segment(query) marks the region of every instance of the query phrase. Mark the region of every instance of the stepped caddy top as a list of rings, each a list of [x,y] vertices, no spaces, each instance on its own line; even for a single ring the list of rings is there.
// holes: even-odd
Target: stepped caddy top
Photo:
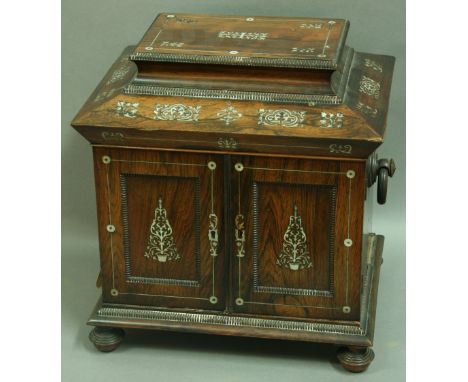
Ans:
[[[197,14],[164,14],[159,14],[138,45],[127,47],[114,64],[71,124],[92,143],[166,148],[273,153],[299,155],[366,158],[383,142],[394,61],[394,57],[356,52],[345,44],[349,22],[341,19],[295,18],[244,16],[216,16]]]

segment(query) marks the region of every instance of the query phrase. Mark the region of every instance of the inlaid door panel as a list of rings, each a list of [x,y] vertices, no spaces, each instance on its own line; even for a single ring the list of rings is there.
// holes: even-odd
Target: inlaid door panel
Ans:
[[[161,152],[146,150],[95,148],[96,183],[97,189],[104,302],[178,308],[200,308],[220,311],[225,307],[223,276],[227,272],[224,252],[222,211],[223,185],[222,158],[218,156]]]
[[[354,320],[359,318],[361,236],[364,187],[364,165],[360,162],[353,162],[266,158],[260,157],[235,157],[232,164],[233,206],[234,235],[232,277],[234,281],[232,306],[236,312],[303,318],[324,318]]]

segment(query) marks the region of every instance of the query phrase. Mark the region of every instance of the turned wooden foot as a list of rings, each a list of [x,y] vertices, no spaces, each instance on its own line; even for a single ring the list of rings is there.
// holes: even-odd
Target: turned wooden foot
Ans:
[[[94,344],[97,349],[103,352],[110,352],[114,350],[119,346],[122,341],[125,334],[123,330],[119,328],[103,327],[96,327],[90,332],[89,337],[90,341]]]
[[[368,347],[363,348],[353,347],[343,347],[338,350],[337,357],[342,366],[347,370],[354,373],[365,371],[368,367],[374,358],[374,353],[372,349]]]

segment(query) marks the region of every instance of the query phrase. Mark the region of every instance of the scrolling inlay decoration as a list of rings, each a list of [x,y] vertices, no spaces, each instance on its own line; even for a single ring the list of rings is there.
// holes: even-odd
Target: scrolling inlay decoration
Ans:
[[[243,39],[252,40],[264,40],[268,37],[268,33],[245,32],[237,32],[221,31],[217,34],[219,38]]]
[[[218,255],[218,246],[219,242],[218,231],[218,218],[215,213],[214,200],[214,173],[217,166],[215,161],[209,161],[208,164],[208,168],[210,171],[210,186],[211,206],[211,210],[208,218],[209,220],[208,238],[209,242],[209,253],[212,259],[212,294],[209,300],[213,304],[218,304],[218,297],[216,296],[215,281],[216,258]]]
[[[259,109],[259,117],[258,124],[271,125],[279,125],[285,127],[301,127],[304,120],[306,112],[304,111],[292,111],[285,109],[269,110],[271,109]]]
[[[309,252],[307,248],[307,239],[302,224],[302,220],[298,213],[298,209],[295,205],[294,208],[293,214],[289,219],[289,223],[283,239],[283,248],[277,260],[277,265],[295,271],[302,269],[311,267],[313,263],[309,255],[308,257]]]
[[[150,228],[150,234],[147,247],[144,256],[160,262],[163,262],[180,259],[180,256],[177,250],[172,233],[172,228],[167,218],[167,212],[163,207],[162,198],[158,198],[158,206],[155,210],[155,216]]]
[[[331,153],[336,153],[351,154],[352,150],[352,146],[350,145],[332,144],[329,147],[330,154]]]
[[[121,60],[122,64],[113,72],[111,78],[107,81],[106,85],[109,85],[118,81],[122,81],[129,72],[131,68],[131,64],[127,57]]]
[[[341,113],[333,113],[321,112],[321,116],[320,125],[321,128],[342,128],[344,115]]]
[[[218,243],[218,220],[217,215],[213,214],[212,212],[209,216],[209,230],[208,235],[209,239],[210,247],[209,251],[211,256],[215,256],[214,257],[218,255],[217,251]]]
[[[157,104],[154,111],[155,117],[153,118],[160,120],[166,120],[189,121],[198,121],[199,113],[201,109],[201,106],[186,106],[182,104],[163,104]]]
[[[117,104],[116,109],[116,113],[125,117],[131,118],[135,118],[137,115],[139,103],[134,103],[122,101],[118,101]]]
[[[374,108],[362,103],[363,102],[358,102],[356,106],[357,109],[361,111],[365,114],[371,117],[376,117],[378,113],[378,109]]]
[[[242,117],[242,113],[238,112],[229,102],[228,106],[224,109],[217,113],[217,115],[219,119],[224,120],[225,124],[228,125],[233,121],[234,121]]]
[[[365,59],[364,61],[364,65],[367,67],[369,67],[378,72],[383,72],[383,67],[374,61],[369,59]]]
[[[233,138],[224,138],[220,137],[217,141],[218,145],[219,148],[230,149],[236,149],[238,145],[238,141]]]
[[[376,99],[380,98],[380,83],[367,76],[364,76],[361,78],[359,90],[360,92],[368,95]]]
[[[106,141],[116,141],[123,142],[124,140],[124,136],[122,133],[118,132],[105,131],[101,133],[102,138]]]
[[[240,213],[236,215],[235,220],[235,242],[237,250],[237,257],[244,257],[245,255],[245,225],[244,216]]]

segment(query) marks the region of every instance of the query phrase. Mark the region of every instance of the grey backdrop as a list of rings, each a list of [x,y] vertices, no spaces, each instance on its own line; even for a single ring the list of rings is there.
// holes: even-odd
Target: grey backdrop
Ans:
[[[405,4],[403,0],[292,0],[284,1],[262,0],[211,0],[207,1],[157,0],[62,0],[62,300],[62,372],[64,381],[220,381],[339,381],[403,381],[405,372],[405,94]],[[124,47],[138,42],[158,12],[183,12],[249,15],[330,17],[350,19],[351,25],[347,43],[357,50],[397,56],[385,144],[379,150],[379,155],[395,157],[398,169],[391,181],[387,205],[374,207],[374,231],[386,236],[380,287],[374,350],[377,358],[365,374],[353,375],[342,371],[338,364],[331,362],[334,350],[332,346],[162,332],[131,332],[121,347],[111,354],[96,352],[87,339],[88,330],[84,324],[100,292],[94,286],[99,267],[94,185],[91,149],[87,142],[69,126],[71,120]]]

